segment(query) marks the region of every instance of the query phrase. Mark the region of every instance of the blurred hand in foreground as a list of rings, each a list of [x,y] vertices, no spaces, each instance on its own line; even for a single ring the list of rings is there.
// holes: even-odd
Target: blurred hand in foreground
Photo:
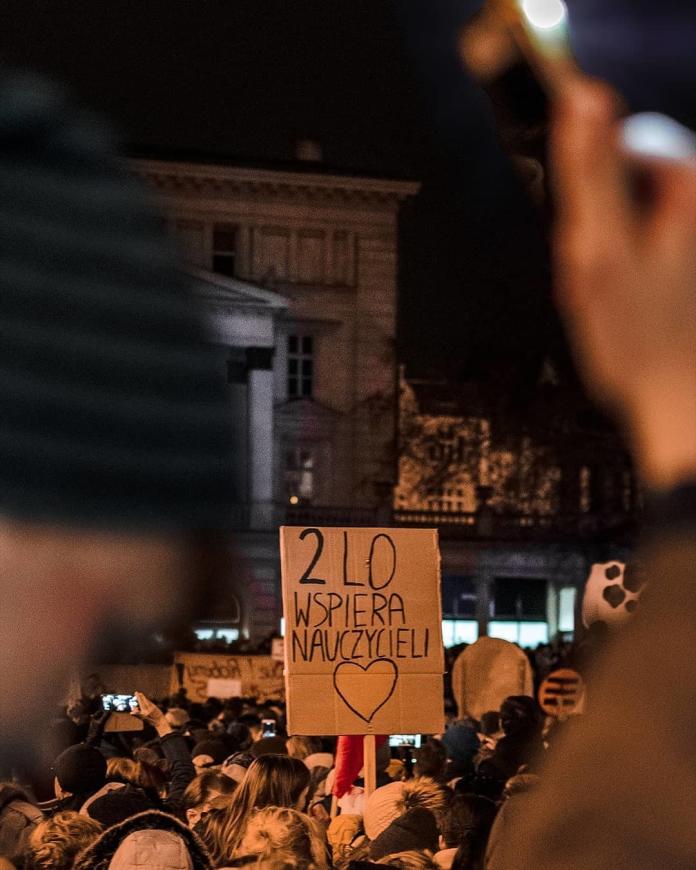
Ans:
[[[552,147],[558,213],[555,244],[557,297],[587,386],[600,401],[626,424],[640,471],[648,484],[659,489],[696,476],[696,159],[679,162],[663,159],[637,161],[621,150],[616,98],[606,86],[580,79],[568,88],[556,111]],[[637,181],[642,195],[636,196]]]

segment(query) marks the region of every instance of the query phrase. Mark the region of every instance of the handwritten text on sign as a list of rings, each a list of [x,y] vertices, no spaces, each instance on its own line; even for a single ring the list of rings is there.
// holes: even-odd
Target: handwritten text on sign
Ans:
[[[442,656],[439,576],[439,556],[436,532],[427,530],[311,528],[281,528],[281,551],[286,629],[286,674],[290,727],[294,733],[323,734],[433,732],[442,728]]]

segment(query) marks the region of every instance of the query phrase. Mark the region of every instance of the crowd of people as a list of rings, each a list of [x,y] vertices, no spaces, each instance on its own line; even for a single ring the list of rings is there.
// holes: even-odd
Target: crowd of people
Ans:
[[[555,748],[558,735],[568,727],[546,718],[530,696],[511,696],[479,720],[451,718],[443,735],[425,736],[419,748],[391,747],[385,739],[377,750],[377,789],[367,794],[362,770],[349,790],[338,801],[334,796],[337,737],[286,736],[284,703],[240,698],[190,703],[185,690],[156,704],[137,692],[137,708],[129,715],[143,721],[143,730],[105,731],[112,714],[102,710],[99,695],[82,698],[51,724],[54,760],[46,770],[20,775],[0,786],[0,856],[16,868],[30,870],[124,870],[143,866],[171,870],[235,867],[365,870],[372,866],[452,870],[496,870],[496,845],[514,829],[517,809],[543,776],[543,756]]]
[[[548,731],[532,699],[515,695],[478,721],[454,722],[410,759],[380,747],[378,787],[366,797],[359,780],[334,807],[335,748],[331,740],[284,736],[283,710],[232,703],[193,708],[181,699],[160,706],[138,695],[141,732],[111,732],[99,712],[55,724],[53,758],[40,765],[36,755],[51,707],[74,668],[173,623],[192,621],[202,601],[211,602],[225,569],[234,504],[230,406],[204,317],[166,239],[161,220],[116,152],[110,132],[90,115],[75,109],[61,87],[21,74],[0,80],[0,357],[1,437],[0,766],[17,770],[0,791],[0,867],[186,870],[243,866],[274,868],[464,867],[494,870],[594,870],[598,867],[691,870],[696,864],[694,723],[696,719],[696,601],[694,529],[696,525],[696,163],[693,150],[678,159],[626,153],[619,114],[625,110],[611,89],[578,76],[557,95],[549,151],[555,197],[553,249],[555,293],[583,379],[592,395],[621,422],[646,491],[649,520],[643,555],[651,584],[632,623],[616,639],[594,675],[587,711]],[[276,737],[259,733],[260,715],[276,720]]]

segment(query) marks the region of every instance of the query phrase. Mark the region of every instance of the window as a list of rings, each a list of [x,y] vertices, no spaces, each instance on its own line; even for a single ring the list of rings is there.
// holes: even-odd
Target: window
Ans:
[[[575,628],[575,608],[577,591],[575,587],[562,587],[559,593],[559,607],[558,630],[565,633],[573,632]]]
[[[288,396],[292,398],[309,397],[313,396],[314,360],[313,362],[314,346],[313,337],[308,335],[289,335],[287,342],[287,349],[288,371],[287,388]]]
[[[442,610],[445,617],[472,618],[476,616],[477,591],[475,581],[470,576],[454,575],[444,575],[442,579],[441,589],[442,593]]]
[[[236,262],[238,229],[235,225],[223,224],[216,224],[213,229],[212,262],[213,271],[226,276],[233,277],[236,273]]]
[[[207,640],[220,640],[226,643],[230,643],[239,639],[239,628],[230,628],[222,627],[220,628],[195,628],[194,632],[198,640],[206,641]]]
[[[314,458],[311,451],[301,447],[294,447],[286,450],[285,455],[284,480],[286,498],[289,504],[294,505],[311,503],[314,496]]]
[[[497,617],[528,618],[547,619],[547,585],[546,580],[502,577],[494,580],[493,616]]]
[[[548,643],[548,626],[547,622],[527,621],[491,621],[488,625],[488,636],[503,639],[517,644],[521,647],[536,647],[539,643]]]
[[[475,620],[462,620],[444,619],[442,622],[443,643],[445,647],[450,647],[462,643],[474,643],[478,638],[478,622]]]

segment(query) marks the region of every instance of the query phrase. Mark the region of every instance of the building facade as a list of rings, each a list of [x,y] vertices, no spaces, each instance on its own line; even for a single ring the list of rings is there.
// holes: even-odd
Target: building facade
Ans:
[[[400,381],[399,477],[394,496],[394,523],[404,526],[434,526],[440,529],[443,584],[443,632],[446,645],[473,641],[484,633],[530,646],[574,632],[584,584],[593,561],[625,558],[630,549],[638,495],[625,451],[613,433],[592,425],[578,426],[586,409],[572,406],[560,383],[540,383],[540,405],[529,412],[543,422],[537,429],[522,427],[519,420],[501,420],[486,414],[485,404],[472,386],[405,379],[402,374]]]
[[[154,192],[187,264],[199,277],[198,287],[212,316],[213,330],[225,360],[241,455],[235,472],[239,500],[236,542],[247,558],[255,585],[244,584],[240,634],[256,639],[279,628],[280,608],[277,527],[283,523],[355,522],[390,511],[396,468],[397,371],[395,357],[397,289],[397,239],[399,202],[418,191],[414,183],[325,173],[316,164],[277,170],[161,160],[137,160],[134,168]]]

